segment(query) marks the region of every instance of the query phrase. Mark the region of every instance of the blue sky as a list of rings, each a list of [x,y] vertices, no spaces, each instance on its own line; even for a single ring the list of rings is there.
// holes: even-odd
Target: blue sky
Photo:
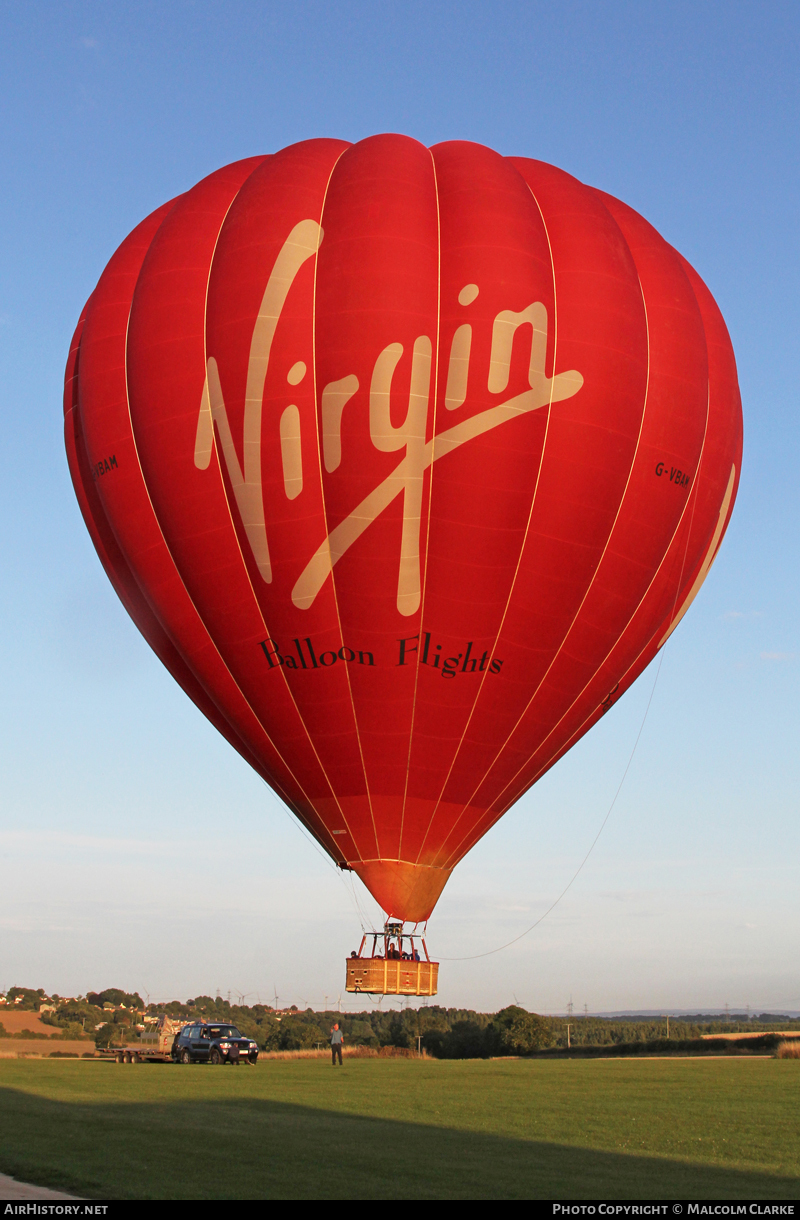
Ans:
[[[736,350],[745,412],[745,453],[739,498],[725,544],[700,596],[667,646],[654,692],[655,667],[460,865],[437,908],[429,940],[442,961],[441,1002],[489,1009],[514,1001],[544,1012],[638,1008],[800,1008],[798,892],[798,451],[798,9],[784,3],[463,2],[276,3],[46,3],[4,4],[0,18],[0,139],[5,185],[0,200],[0,365],[2,372],[0,655],[0,989],[18,982],[68,994],[116,984],[161,998],[215,990],[320,1007],[343,988],[343,958],[360,936],[360,916],[349,886],[175,686],[129,622],[101,572],[72,495],[61,439],[61,386],[69,339],[84,301],[117,244],[146,213],[224,163],[318,135],[356,140],[378,131],[402,131],[428,144],[458,137],[551,162],[636,207],[696,266],[723,309]],[[567,895],[535,930],[505,951],[464,961],[516,937],[550,906],[585,858],[624,772],[652,693],[652,702],[630,770],[601,838]],[[362,889],[358,899],[370,918],[375,906]]]

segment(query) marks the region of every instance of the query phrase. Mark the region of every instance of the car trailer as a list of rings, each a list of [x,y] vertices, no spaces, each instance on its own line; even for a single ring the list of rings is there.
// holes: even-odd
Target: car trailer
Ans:
[[[97,1054],[100,1058],[113,1060],[118,1063],[168,1062],[174,1062],[170,1052],[165,1052],[143,1045],[136,1046],[105,1048],[98,1049]]]
[[[183,1028],[192,1023],[186,1019],[177,1019],[161,1015],[158,1020],[155,1031],[151,1033],[145,1033],[137,1044],[123,1047],[98,1048],[97,1054],[101,1058],[125,1064],[148,1062],[176,1062],[173,1056],[173,1044]]]

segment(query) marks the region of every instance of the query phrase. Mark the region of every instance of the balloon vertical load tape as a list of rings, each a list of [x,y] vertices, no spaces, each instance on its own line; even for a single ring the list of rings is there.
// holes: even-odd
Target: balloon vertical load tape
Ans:
[[[76,495],[104,568],[134,622],[186,693],[286,803],[335,861],[355,871],[387,914],[416,922],[429,916],[454,866],[504,812],[614,704],[648,664],[688,608],[717,554],[734,505],[741,463],[742,423],[734,355],[720,311],[695,270],[634,210],[552,166],[461,141],[426,148],[408,137],[382,134],[356,143],[314,139],[221,168],[141,222],[113,255],[83,313],[70,353],[65,390],[66,444]]]

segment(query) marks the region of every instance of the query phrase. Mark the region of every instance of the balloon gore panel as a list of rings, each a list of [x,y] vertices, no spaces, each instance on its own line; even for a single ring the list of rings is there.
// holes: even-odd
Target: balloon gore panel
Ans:
[[[733,509],[741,467],[742,419],[734,356],[720,311],[695,271],[635,211],[553,167],[462,141],[426,147],[402,135],[379,135],[359,142],[312,140],[222,168],[142,222],[112,257],[85,309],[72,344],[65,383],[66,445],[76,494],[100,560],[133,621],[190,698],[280,796],[336,862],[357,872],[387,914],[415,922],[428,918],[454,866],[496,820],[608,710],[649,663],[691,604],[717,553]]]

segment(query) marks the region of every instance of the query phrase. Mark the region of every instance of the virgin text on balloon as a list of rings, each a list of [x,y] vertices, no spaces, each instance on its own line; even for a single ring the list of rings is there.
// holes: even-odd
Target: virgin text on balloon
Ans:
[[[459,422],[425,440],[431,402],[432,344],[428,335],[419,335],[413,345],[407,416],[400,428],[392,425],[390,404],[393,375],[405,351],[401,343],[391,343],[380,352],[372,370],[369,393],[369,426],[372,443],[379,452],[404,452],[396,468],[324,538],[294,584],[290,597],[296,609],[309,610],[339,560],[401,493],[404,501],[397,592],[397,610],[406,617],[418,611],[421,599],[420,538],[423,476],[434,462],[508,421],[574,396],[583,386],[583,374],[575,369],[545,376],[549,318],[544,303],[534,302],[519,312],[502,309],[493,320],[487,389],[498,396],[508,389],[514,335],[522,327],[531,326],[531,342],[527,390]],[[280,250],[267,283],[251,339],[243,424],[244,464],[240,465],[228,417],[220,372],[215,356],[208,357],[197,427],[194,460],[197,469],[209,468],[215,428],[234,495],[257,568],[266,584],[273,581],[261,472],[262,402],[274,337],[292,284],[304,263],[318,252],[324,230],[310,218],[295,225]],[[352,373],[324,386],[321,397],[323,452],[326,471],[331,474],[341,464],[343,412],[359,388],[359,378]],[[302,493],[302,441],[298,408],[292,404],[282,413],[280,426],[285,495],[292,500]],[[472,328],[467,324],[458,327],[451,342],[445,406],[450,412],[465,403]],[[469,284],[459,294],[460,303],[467,306],[479,295],[478,285]],[[289,384],[300,382],[306,373],[305,363],[293,364]]]

